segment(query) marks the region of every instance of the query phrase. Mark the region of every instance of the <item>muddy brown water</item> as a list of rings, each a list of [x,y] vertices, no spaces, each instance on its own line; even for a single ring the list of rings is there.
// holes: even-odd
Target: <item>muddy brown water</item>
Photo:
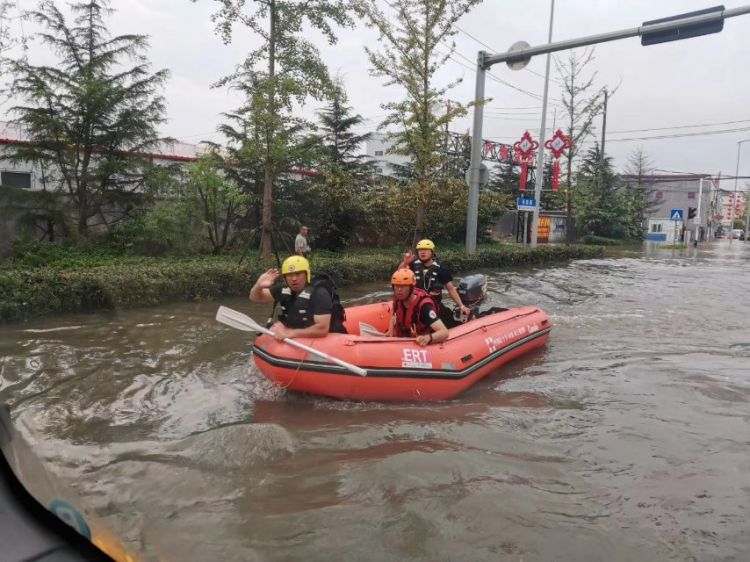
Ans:
[[[555,267],[490,272],[490,305],[540,305],[556,323],[547,346],[500,369],[451,402],[394,404],[344,402],[292,394],[273,386],[250,365],[250,337],[213,321],[217,303],[177,304],[157,308],[51,318],[0,328],[0,400],[9,403],[40,458],[145,560],[617,560],[750,560],[750,247],[721,240],[695,251],[633,250],[615,258],[578,261]],[[387,296],[384,282],[342,291],[347,303],[368,302]],[[232,299],[221,302],[263,320],[269,309]]]

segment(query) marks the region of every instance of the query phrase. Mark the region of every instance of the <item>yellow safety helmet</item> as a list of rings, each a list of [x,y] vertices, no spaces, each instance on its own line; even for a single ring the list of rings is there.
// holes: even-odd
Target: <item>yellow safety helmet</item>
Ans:
[[[414,272],[410,269],[406,268],[402,268],[395,271],[392,276],[391,281],[391,285],[406,286],[412,286],[416,285],[416,280]]]
[[[308,284],[311,280],[311,269],[308,260],[301,256],[296,255],[288,258],[282,263],[281,271],[282,275],[303,271],[307,271],[307,278]]]
[[[431,240],[427,239],[423,239],[418,242],[416,246],[417,251],[418,250],[430,250],[434,252],[435,248],[435,245]]]

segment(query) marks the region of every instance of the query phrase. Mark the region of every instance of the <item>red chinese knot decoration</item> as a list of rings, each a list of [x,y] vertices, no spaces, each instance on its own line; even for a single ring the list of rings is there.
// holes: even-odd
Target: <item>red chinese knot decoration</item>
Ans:
[[[559,128],[552,137],[544,143],[544,146],[551,151],[555,159],[553,166],[552,185],[553,191],[557,191],[559,187],[560,168],[559,159],[562,155],[564,150],[572,148],[572,140],[564,134]]]
[[[529,163],[533,162],[535,151],[539,146],[539,143],[531,137],[530,133],[526,131],[520,140],[513,145],[514,151],[514,160],[520,161],[522,168],[519,184],[520,190],[525,190]]]

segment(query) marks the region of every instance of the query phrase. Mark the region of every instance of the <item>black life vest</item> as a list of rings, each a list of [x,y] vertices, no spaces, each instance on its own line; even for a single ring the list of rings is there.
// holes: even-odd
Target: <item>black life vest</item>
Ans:
[[[432,306],[433,310],[437,309],[433,298],[425,291],[419,288],[414,288],[412,294],[417,295],[417,299],[411,301],[411,296],[407,299],[408,305],[404,305],[404,301],[398,301],[394,298],[392,305],[396,318],[395,331],[395,335],[402,337],[414,337],[431,333],[432,329],[421,321],[421,312],[424,306],[428,304]]]
[[[430,294],[438,304],[442,298],[442,291],[444,287],[443,283],[438,278],[438,272],[441,266],[434,259],[432,264],[428,269],[420,259],[413,262],[413,270],[415,274],[416,282],[416,286]]]
[[[311,306],[311,299],[316,291],[322,290],[327,292],[331,298],[332,304],[331,319],[329,332],[347,333],[344,323],[345,319],[345,311],[340,301],[335,284],[328,275],[321,273],[313,276],[312,283],[306,285],[300,293],[295,296],[289,287],[284,285],[281,291],[281,295],[278,301],[281,309],[279,320],[286,326],[290,328],[305,328],[314,325],[314,316]]]

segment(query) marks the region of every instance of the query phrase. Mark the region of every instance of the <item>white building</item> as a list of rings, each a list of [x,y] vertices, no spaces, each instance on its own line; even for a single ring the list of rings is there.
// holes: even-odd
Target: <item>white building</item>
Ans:
[[[731,223],[733,219],[735,220],[744,218],[746,210],[745,205],[745,191],[737,190],[736,197],[734,190],[721,189],[717,212],[721,215],[720,221],[725,230],[732,229]],[[731,210],[734,206],[734,211]]]
[[[410,161],[409,157],[388,153],[393,148],[394,144],[387,133],[372,133],[370,138],[366,143],[365,150],[367,157],[376,163],[376,173],[386,176],[393,176],[395,172],[394,165],[405,165]]]

